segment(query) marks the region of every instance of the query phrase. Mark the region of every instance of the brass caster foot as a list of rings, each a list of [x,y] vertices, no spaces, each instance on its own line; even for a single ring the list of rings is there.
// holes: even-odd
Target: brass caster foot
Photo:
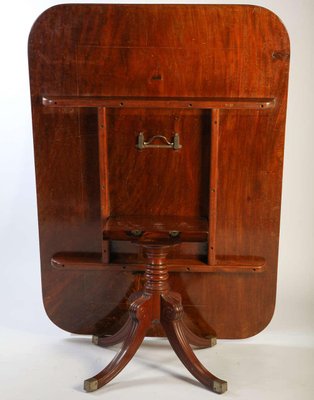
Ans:
[[[224,382],[217,382],[217,381],[213,383],[213,391],[218,394],[222,394],[227,391],[227,382],[223,381]]]
[[[210,336],[206,338],[209,340],[210,340],[210,346],[208,347],[212,347],[216,345],[217,343],[217,339],[216,337],[212,337]]]
[[[92,337],[92,343],[96,345],[98,345],[99,339],[99,337],[94,335]]]
[[[98,380],[94,378],[91,378],[84,381],[84,390],[87,392],[92,392],[97,390],[98,388]]]

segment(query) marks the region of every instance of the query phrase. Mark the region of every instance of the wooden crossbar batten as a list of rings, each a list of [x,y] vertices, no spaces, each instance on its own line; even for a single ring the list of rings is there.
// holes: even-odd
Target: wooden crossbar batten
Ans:
[[[223,98],[175,97],[160,97],[156,98],[152,97],[101,97],[79,96],[42,96],[42,105],[50,107],[91,107],[130,108],[167,108],[218,109],[269,109],[274,108],[276,103],[275,98]]]

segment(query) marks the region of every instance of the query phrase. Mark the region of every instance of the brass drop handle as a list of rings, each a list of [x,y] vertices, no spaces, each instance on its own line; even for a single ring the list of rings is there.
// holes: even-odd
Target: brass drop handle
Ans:
[[[161,135],[155,135],[150,138],[146,141],[145,142],[144,133],[140,132],[137,138],[137,142],[136,147],[137,149],[142,150],[146,148],[170,148],[174,150],[177,150],[183,147],[180,143],[179,138],[179,134],[175,133],[173,138],[173,142],[169,142],[169,141],[165,136]],[[153,144],[151,143],[157,139],[160,139],[166,143],[164,144]]]

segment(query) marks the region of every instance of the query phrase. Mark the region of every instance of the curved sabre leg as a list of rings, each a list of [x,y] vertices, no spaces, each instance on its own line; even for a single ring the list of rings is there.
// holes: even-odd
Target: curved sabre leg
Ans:
[[[182,320],[182,328],[184,332],[186,338],[190,345],[196,346],[196,347],[200,348],[204,348],[213,347],[217,342],[216,337],[217,336],[212,333],[205,337],[201,337],[192,332],[186,325]]]
[[[212,347],[217,344],[216,333],[212,328],[210,328],[207,336],[203,337],[201,337],[197,335],[189,329],[183,320],[182,321],[182,327],[184,330],[185,336],[190,345],[192,345],[199,348],[205,348]],[[171,296],[176,302],[180,304],[182,303],[181,296],[179,293],[175,292],[171,292]]]
[[[200,362],[193,352],[185,335],[185,329],[182,322],[183,310],[182,304],[173,296],[169,295],[162,295],[161,304],[161,322],[168,337],[170,343],[180,360],[196,379],[200,381],[207,388],[219,394],[224,393],[227,389],[227,382],[218,378],[209,372]]]
[[[93,377],[86,380],[85,379],[84,386],[85,391],[90,392],[95,391],[109,382],[125,367],[135,354],[142,342],[145,336],[146,331],[150,325],[151,307],[151,301],[150,297],[144,297],[144,296],[138,299],[131,304],[130,309],[131,323],[130,328],[123,345],[121,349],[110,363],[103,370]]]
[[[123,342],[126,338],[131,328],[132,322],[132,320],[130,316],[129,316],[126,322],[120,330],[114,334],[110,336],[106,336],[102,337],[102,336],[93,335],[92,339],[93,343],[101,347],[105,347],[112,346],[119,343]]]

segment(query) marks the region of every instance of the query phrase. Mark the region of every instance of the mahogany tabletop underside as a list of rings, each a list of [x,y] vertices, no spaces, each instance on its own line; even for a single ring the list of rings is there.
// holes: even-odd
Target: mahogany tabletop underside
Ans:
[[[182,247],[169,256],[171,289],[181,293],[189,327],[196,333],[205,334],[208,326],[214,327],[219,338],[244,338],[258,333],[270,322],[275,304],[284,138],[289,60],[289,40],[285,28],[276,16],[266,9],[254,6],[188,5],[100,5],[69,4],[52,7],[41,15],[33,26],[29,39],[29,58],[38,205],[43,297],[47,314],[55,324],[67,331],[84,334],[113,333],[125,322],[129,296],[143,286],[143,261],[128,241],[127,233],[142,226],[175,231],[188,224]],[[170,138],[178,130],[183,149],[136,149],[137,135],[142,129],[147,137],[162,132]],[[104,151],[98,135],[102,107],[106,107],[106,167],[109,181],[106,194],[102,195],[104,174],[99,168],[99,155]],[[110,241],[111,255],[107,267],[102,256],[105,241]],[[216,173],[213,172],[213,131],[217,134]],[[219,108],[219,129],[214,127],[214,120]],[[151,328],[150,335],[164,334],[157,328]],[[85,255],[87,261],[80,263],[78,254]],[[214,246],[215,258],[207,255]],[[74,258],[67,262],[67,254],[73,254]],[[216,179],[217,186],[211,187],[212,179]]]

